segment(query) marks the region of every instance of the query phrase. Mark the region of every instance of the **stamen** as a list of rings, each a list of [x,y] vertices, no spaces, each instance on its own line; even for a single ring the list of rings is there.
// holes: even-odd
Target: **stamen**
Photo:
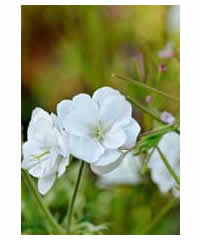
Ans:
[[[38,160],[40,160],[40,158],[50,153],[51,152],[47,150],[47,151],[44,152],[38,155],[33,155],[34,158]]]
[[[103,132],[102,128],[98,127],[96,130],[96,134],[95,134],[98,140],[103,140],[104,136],[104,130]]]

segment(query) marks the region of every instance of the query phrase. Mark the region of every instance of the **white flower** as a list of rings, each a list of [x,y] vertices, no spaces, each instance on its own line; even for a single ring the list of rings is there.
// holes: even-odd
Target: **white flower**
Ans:
[[[67,133],[64,133],[58,124],[56,115],[54,114],[49,115],[48,113],[40,108],[36,108],[32,113],[31,120],[29,124],[27,136],[28,140],[23,144],[23,158],[22,167],[27,170],[33,176],[39,178],[38,183],[38,188],[40,193],[43,194],[47,193],[54,183],[56,178],[57,172],[60,177],[65,171],[66,166],[69,164],[69,146]]]
[[[173,190],[174,195],[177,196],[176,191],[176,183],[174,179],[169,172],[162,160],[157,150],[155,150],[150,160],[148,165],[151,171],[152,180],[159,186],[160,190],[164,193],[170,191],[168,190]],[[180,137],[177,133],[173,132],[169,132],[163,136],[158,145],[161,151],[165,156],[171,166],[175,172],[177,176],[180,176]]]
[[[140,131],[140,125],[131,117],[132,109],[130,104],[120,92],[109,87],[104,87],[99,89],[93,94],[92,98],[86,94],[80,94],[74,97],[72,101],[66,100],[60,102],[57,107],[57,111],[59,120],[64,129],[70,132],[70,138],[69,136],[71,154],[76,157],[90,163],[93,171],[97,173],[102,174],[110,171],[117,167],[122,162],[123,155],[120,150],[123,149],[130,149],[135,145],[136,139]]]
[[[140,156],[134,156],[132,152],[131,152],[127,154],[120,165],[115,169],[113,171],[102,176],[100,176],[99,183],[104,185],[123,184],[137,184],[141,182],[142,182],[143,179],[141,175],[142,159],[142,157]]]

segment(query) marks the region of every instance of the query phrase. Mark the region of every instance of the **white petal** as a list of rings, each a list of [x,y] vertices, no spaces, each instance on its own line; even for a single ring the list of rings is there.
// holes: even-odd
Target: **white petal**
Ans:
[[[96,122],[93,122],[89,115],[87,117],[82,111],[76,112],[78,111],[74,112],[73,112],[66,117],[64,123],[64,127],[68,129],[71,134],[78,136],[90,136],[93,129],[95,129],[96,124],[97,126]]]
[[[41,154],[41,150],[39,145],[36,142],[32,141],[28,141],[23,144],[23,155],[22,168],[23,168],[29,171],[29,173],[35,177],[37,177],[41,176],[41,169],[40,162],[32,156]]]
[[[68,157],[64,158],[61,157],[58,164],[58,168],[57,173],[58,171],[58,177],[62,176],[64,173],[66,169],[66,166],[70,165],[69,164],[69,155]]]
[[[51,152],[51,153],[43,157],[40,161],[41,166],[42,170],[42,176],[46,176],[56,172],[58,164],[57,160],[58,156],[58,154],[54,151]]]
[[[111,96],[100,105],[100,117],[103,124],[107,129],[111,128],[114,124],[117,124],[119,126],[127,125],[129,123],[131,116],[132,109],[130,104],[129,102],[125,100],[123,96]]]
[[[57,144],[58,142],[57,152],[61,155],[65,157],[68,157],[70,152],[69,136],[69,134],[67,132],[63,131],[61,131],[63,132],[59,134]]]
[[[157,150],[155,150],[148,164],[149,167],[151,171],[152,180],[158,185],[161,191],[162,192],[166,192],[173,188],[176,184],[175,181],[169,172],[162,160]],[[162,138],[158,146],[167,159],[170,165],[174,170],[177,175],[179,176],[180,170],[180,155],[179,157],[180,151],[180,136],[174,132],[170,132],[170,133],[165,134]]]
[[[69,133],[65,130],[62,129],[62,125],[61,127],[60,124],[58,120],[58,118],[54,113],[50,113],[52,114],[50,115],[53,121],[56,128],[55,130],[56,132],[56,134],[55,134],[57,138],[57,145],[56,150],[57,148],[57,153],[65,157],[68,157],[69,155]],[[56,131],[57,130],[59,131]]]
[[[117,127],[114,126],[111,130],[106,133],[104,137],[103,142],[102,142],[105,147],[111,149],[116,149],[120,147],[124,144],[126,140],[126,136],[124,132],[121,128]]]
[[[81,104],[82,106],[83,102],[85,106],[87,105],[94,108],[98,107],[96,105],[91,98],[90,95],[81,93],[82,94],[79,94],[73,97],[72,102],[73,100],[73,108],[79,108]]]
[[[65,115],[69,114],[72,109],[72,101],[70,100],[63,100],[57,104],[57,113],[59,117],[61,117]]]
[[[70,138],[70,146],[71,154],[78,158],[79,159],[83,160],[89,163],[97,161],[104,151],[104,149],[99,142],[98,142],[94,139],[87,137],[80,137],[71,135]]]
[[[105,150],[104,154],[101,156],[97,162],[91,164],[90,166],[93,172],[100,175],[105,174],[112,171],[113,170],[121,164],[123,156],[120,151],[116,150]]]
[[[61,128],[63,128],[63,122],[65,118],[72,110],[72,105],[73,105],[71,100],[63,100],[57,104],[57,107],[58,121],[61,126],[62,124]]]
[[[48,192],[53,185],[55,181],[56,177],[56,175],[54,174],[52,175],[51,175],[41,178],[39,178],[38,183],[38,189],[40,193],[44,195],[45,194]]]
[[[34,160],[30,159],[28,163],[28,160],[26,163],[29,168],[28,170],[31,175],[35,177],[44,177],[51,174],[56,172],[57,168],[57,164],[58,164],[56,160],[57,160],[57,155],[55,152],[51,152],[51,153],[44,156],[39,160]],[[24,166],[25,162],[23,165]]]
[[[28,169],[29,174],[33,176],[38,178],[43,176],[43,170],[41,165],[39,165],[41,164],[33,161],[31,161],[27,164],[29,164],[29,171]]]
[[[38,161],[39,160],[29,159],[24,159],[22,162],[22,168],[28,170],[29,173],[33,176],[36,177],[40,177],[41,175],[41,167]],[[30,173],[31,171],[33,174]]]
[[[63,128],[62,123],[55,113],[51,113],[50,116],[52,120],[52,123],[54,124],[52,124],[55,129],[56,132],[59,133],[63,131]],[[58,135],[60,134],[55,134]]]
[[[169,173],[167,169],[162,169],[158,168],[151,171],[151,173],[152,181],[158,185],[160,190],[160,191],[164,193],[169,191],[175,184],[175,182],[173,178]]]
[[[91,133],[96,126],[99,121],[99,117],[98,110],[96,103],[91,99],[89,95],[83,94],[81,94],[73,98],[73,111],[65,117],[64,123],[64,127],[69,130],[71,134],[78,136],[90,136]]]
[[[23,145],[22,147],[23,157],[25,159],[29,158],[34,155],[38,155],[42,153],[41,152],[40,146],[37,142],[33,141],[26,141]]]
[[[99,104],[100,104],[105,100],[111,97],[112,96],[117,96],[121,95],[119,91],[114,89],[110,87],[104,87],[97,89],[94,93],[92,98]]]
[[[47,112],[40,108],[35,108],[32,112],[31,120],[28,127],[28,131],[27,136],[28,134],[28,140],[34,139],[36,134],[36,141],[37,139],[37,125],[38,121],[42,119],[46,121],[47,122],[51,122],[51,120],[49,114]]]
[[[22,161],[22,168],[26,169],[31,175],[38,178],[41,177],[48,175],[50,173],[55,171],[54,167],[53,170],[48,163],[49,162],[47,158],[42,160],[38,160],[33,158],[27,158]]]
[[[125,132],[126,136],[126,141],[122,147],[123,148],[125,149],[129,149],[135,146],[136,141],[139,134],[141,130],[141,128],[140,126],[137,122],[137,121],[132,118],[130,121],[130,123],[126,126],[122,128]]]
[[[41,109],[38,108],[34,110],[32,116],[28,129],[28,140],[33,140],[39,143],[45,148],[56,146],[57,139],[56,138],[56,133],[54,125],[52,118],[48,113]]]
[[[32,176],[36,177],[40,177],[42,175],[42,171],[40,163],[37,159],[35,159],[31,156],[27,156],[29,157],[24,158],[22,162],[22,168],[27,170]]]
[[[177,133],[171,132],[166,134],[165,134],[160,141],[158,146],[167,159],[170,164],[173,168],[178,166],[180,169],[179,161],[180,163],[180,137]],[[150,161],[149,162],[149,167],[152,168],[153,168],[159,167],[167,169],[166,168],[157,150],[153,152],[153,154]]]
[[[133,156],[133,154],[132,153],[128,153],[119,166],[111,172],[100,177],[100,183],[102,183],[106,185],[115,184],[137,184],[143,181],[142,177],[140,173],[142,164],[142,160],[140,156]]]
[[[54,125],[55,126],[57,126],[55,127],[59,129],[58,122],[58,118],[56,114],[52,112],[50,115],[51,118]]]
[[[43,108],[36,107],[32,112],[31,121],[36,122],[38,122],[36,121],[40,118],[44,118],[48,119],[49,117],[49,116],[48,112],[42,109]]]

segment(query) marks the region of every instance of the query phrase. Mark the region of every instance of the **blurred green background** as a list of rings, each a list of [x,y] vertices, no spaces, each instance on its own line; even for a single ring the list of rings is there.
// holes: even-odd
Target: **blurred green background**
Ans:
[[[131,82],[112,77],[113,72],[145,83],[161,90],[173,96],[179,97],[180,83],[180,45],[179,10],[176,6],[95,6],[38,6],[24,5],[21,9],[21,50],[22,56],[21,60],[22,92],[22,126],[23,136],[26,141],[27,127],[34,107],[39,106],[49,111],[55,111],[57,102],[65,98],[70,98],[81,92],[92,94],[95,89],[102,86],[111,86],[130,96],[159,115],[163,111],[171,112],[179,120],[180,109],[179,104],[134,86]],[[179,199],[174,205],[147,233],[146,229],[173,197],[171,194],[162,195],[156,185],[151,182],[149,178],[145,184],[124,186],[116,186],[112,188],[103,189],[96,184],[97,177],[93,175],[89,168],[85,168],[79,196],[75,205],[73,223],[76,234],[179,234]],[[79,166],[79,162],[73,162],[63,177],[60,178],[52,189],[43,199],[59,223],[63,220],[71,197]],[[22,178],[22,234],[48,234],[48,229],[44,218]],[[133,106],[134,116],[140,123],[145,131],[152,129],[157,123]]]

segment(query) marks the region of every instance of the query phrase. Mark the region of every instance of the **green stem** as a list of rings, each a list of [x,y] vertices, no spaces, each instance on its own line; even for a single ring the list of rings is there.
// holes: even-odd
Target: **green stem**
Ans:
[[[129,81],[130,82],[134,84],[135,86],[140,87],[144,89],[148,90],[160,95],[169,99],[174,100],[179,102],[180,100],[180,99],[173,96],[171,96],[157,89],[145,84],[141,82],[137,81],[136,80],[125,77],[118,74],[114,74],[113,72],[112,77],[113,77],[123,80]]]
[[[174,179],[178,185],[179,187],[180,185],[180,180],[178,176],[176,174],[172,168],[164,155],[158,146],[156,148],[159,153],[161,158],[163,162],[167,168],[171,175]]]
[[[160,118],[161,117],[159,117],[154,113],[149,110],[145,107],[132,98],[128,96],[125,97],[131,102],[139,109],[153,118],[163,124],[167,124],[163,122]]]
[[[147,156],[143,164],[141,171],[142,174],[144,175],[148,169],[148,163],[150,160],[152,156],[155,151],[156,148],[154,147],[152,150]]]
[[[152,232],[152,231],[155,227],[169,212],[172,208],[174,208],[177,202],[174,198],[166,204],[161,210],[158,215],[154,218],[150,225],[143,231],[142,232],[142,233],[137,234],[139,235],[146,235]]]
[[[165,125],[167,125],[166,123],[161,120],[159,116],[158,116],[154,113],[142,105],[132,98],[128,96],[125,97],[131,102],[139,109],[150,116],[154,119],[161,123]],[[179,134],[180,134],[180,130],[176,128],[175,127],[174,131]]]
[[[78,176],[75,187],[71,202],[69,208],[67,216],[67,231],[68,235],[70,233],[71,223],[72,216],[73,210],[74,205],[78,190],[80,184],[80,180],[82,175],[84,165],[84,161],[81,161],[81,163],[79,171]]]
[[[58,225],[54,218],[51,214],[47,207],[45,206],[39,193],[38,192],[36,187],[33,181],[27,172],[23,169],[22,170],[22,175],[24,180],[27,184],[27,185],[34,196],[36,201],[37,201],[38,205],[46,218],[49,224],[52,228],[54,233],[62,235],[63,233],[64,235],[64,230]]]
[[[170,131],[176,131],[177,133],[177,129],[179,134],[180,134],[179,128],[179,124],[175,123],[177,124],[169,125],[165,126],[161,128],[152,130],[147,132],[145,132],[141,134],[140,133],[140,137],[147,136],[152,136],[160,134],[164,134]]]

